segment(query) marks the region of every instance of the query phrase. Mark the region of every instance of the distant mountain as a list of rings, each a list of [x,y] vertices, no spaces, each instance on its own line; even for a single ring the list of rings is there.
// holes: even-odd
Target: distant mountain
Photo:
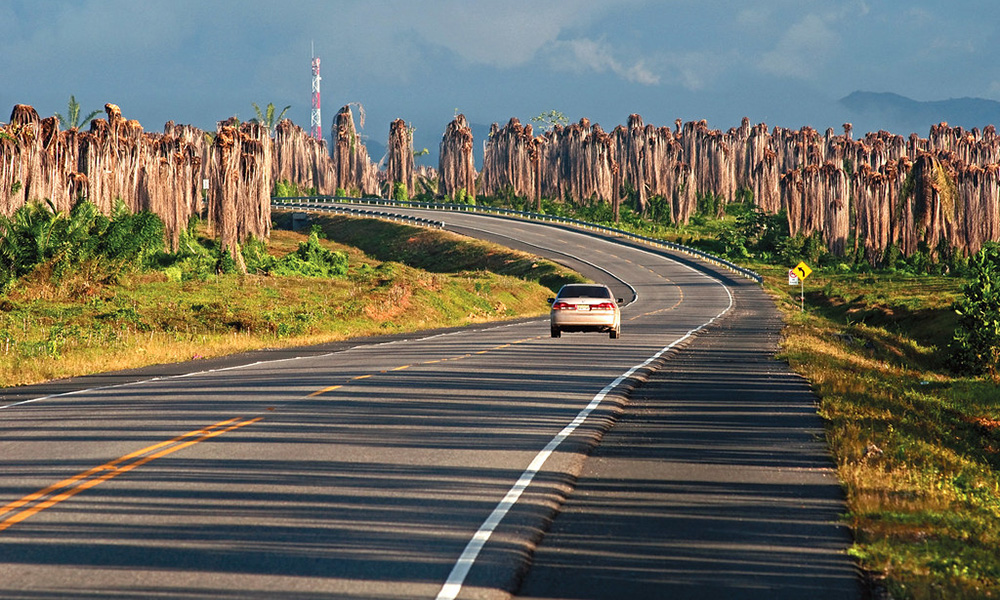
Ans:
[[[370,158],[373,162],[377,163],[387,154],[387,144],[380,141],[374,140],[366,136],[362,136],[362,141],[367,151]]]
[[[839,104],[866,122],[879,124],[876,128],[903,134],[914,132],[925,136],[931,126],[943,122],[966,129],[977,128],[981,129],[990,124],[1000,127],[1000,102],[979,98],[963,98],[935,101],[918,101],[893,93],[883,93],[856,91],[840,100]]]

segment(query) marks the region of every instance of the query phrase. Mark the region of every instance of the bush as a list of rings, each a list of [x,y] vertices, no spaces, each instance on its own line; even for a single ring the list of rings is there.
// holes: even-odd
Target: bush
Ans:
[[[166,277],[168,281],[175,282],[181,282],[183,279],[183,272],[179,267],[175,266],[171,266],[166,268],[162,271]]]
[[[669,199],[658,195],[653,195],[648,198],[647,203],[647,208],[648,218],[654,223],[658,223],[664,225],[671,225],[671,204]]]
[[[405,202],[409,201],[409,197],[407,187],[405,183],[401,182],[396,182],[393,184],[392,197],[394,201],[401,202]]]
[[[76,267],[87,260],[96,263],[101,267],[95,271],[100,277],[113,278],[125,268],[140,268],[148,265],[155,256],[162,254],[164,230],[162,221],[154,214],[147,212],[132,214],[120,199],[116,202],[111,218],[101,215],[93,204],[81,199],[70,212],[56,211],[51,201],[30,203],[22,206],[10,217],[0,217],[0,256],[9,267],[0,272],[0,292],[7,290],[17,278],[26,275],[42,264],[50,264],[53,278],[58,281],[68,269]]]
[[[964,297],[956,303],[955,309],[960,319],[950,347],[950,367],[958,373],[976,375],[989,374],[995,381],[1000,379],[1000,245],[990,243],[969,260],[970,281],[963,289]]]
[[[269,254],[265,243],[255,238],[249,238],[240,248],[248,273],[265,274],[272,272],[277,264],[277,259]]]
[[[100,233],[97,251],[113,261],[119,261],[140,266],[148,259],[164,249],[164,224],[155,214],[145,211],[132,214],[120,199],[115,205],[112,217],[105,230]]]
[[[291,182],[287,180],[279,180],[275,185],[272,196],[279,197],[293,197],[314,196],[318,196],[318,189],[314,187],[310,188],[303,187],[296,183]]]
[[[453,203],[456,204],[468,205],[472,206],[476,204],[475,198],[471,195],[468,192],[465,188],[461,188],[456,191],[452,200]]]
[[[815,266],[827,261],[829,254],[823,241],[821,231],[808,235],[798,234],[793,237],[786,237],[777,241],[775,245],[778,254],[784,264],[793,265],[803,261],[810,265]]]
[[[702,194],[700,193],[696,194],[696,211],[698,215],[714,218],[719,215],[722,202],[722,198],[717,196],[710,192]]]
[[[293,275],[311,277],[342,277],[346,275],[348,270],[348,259],[345,253],[332,251],[321,246],[317,233],[312,232],[306,242],[299,244],[297,251],[277,261],[272,270],[273,274],[280,275]]]

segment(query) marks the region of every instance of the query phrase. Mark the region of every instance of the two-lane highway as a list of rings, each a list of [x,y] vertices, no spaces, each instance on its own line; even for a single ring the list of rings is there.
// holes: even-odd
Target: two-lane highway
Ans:
[[[636,299],[623,310],[622,339],[587,333],[549,338],[547,319],[477,328],[383,344],[366,341],[344,350],[87,390],[25,402],[0,404],[0,596],[7,598],[115,597],[246,598],[297,597],[406,598],[503,597],[514,587],[536,541],[580,469],[587,449],[605,429],[627,391],[665,352],[729,311],[733,298],[724,285],[699,271],[650,252],[558,228],[473,215],[454,215],[453,224],[488,237],[517,238],[538,253],[588,262],[589,275]]]

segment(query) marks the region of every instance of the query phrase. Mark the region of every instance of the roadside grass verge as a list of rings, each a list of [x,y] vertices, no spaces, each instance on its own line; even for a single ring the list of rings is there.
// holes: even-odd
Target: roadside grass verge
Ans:
[[[487,242],[467,243],[468,238],[451,232],[423,229],[388,221],[374,221],[363,228],[355,227],[357,219],[343,216],[312,215],[313,222],[324,231],[328,238],[359,249],[375,259],[397,261],[419,269],[437,273],[453,273],[484,270],[536,282],[555,291],[563,284],[571,281],[566,269],[550,261],[540,260],[536,256]]]
[[[765,285],[788,318],[782,353],[793,369],[809,380],[820,399],[818,408],[827,425],[827,438],[847,499],[846,521],[854,531],[855,542],[850,551],[864,570],[881,580],[895,599],[1000,598],[1000,389],[990,381],[952,376],[944,360],[957,319],[950,305],[960,296],[963,280],[945,277],[816,273],[806,280],[805,312],[799,311],[799,289],[787,287],[786,269],[754,264],[765,277]]]
[[[435,272],[402,263],[412,257],[382,252],[379,259],[344,243],[321,239],[322,246],[347,253],[349,262],[347,277],[331,278],[222,274],[199,280],[174,281],[161,271],[123,275],[116,284],[94,282],[84,269],[53,281],[43,265],[0,298],[0,387],[13,386],[78,375],[218,356],[246,350],[316,344],[355,337],[470,324],[546,314],[552,285],[579,280],[578,274],[536,257],[456,235],[367,219],[353,219],[341,224],[363,238],[383,237],[386,224],[406,239],[416,239],[446,255],[471,257]],[[294,251],[308,236],[276,228],[269,243],[269,252],[279,258]]]

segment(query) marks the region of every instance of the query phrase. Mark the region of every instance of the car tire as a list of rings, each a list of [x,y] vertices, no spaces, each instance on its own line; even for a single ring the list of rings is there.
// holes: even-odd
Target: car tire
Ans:
[[[609,335],[610,339],[619,339],[620,335],[620,329],[614,329],[612,330],[611,330]]]
[[[556,327],[551,327],[551,337],[554,338],[560,338],[561,336],[561,331]]]

